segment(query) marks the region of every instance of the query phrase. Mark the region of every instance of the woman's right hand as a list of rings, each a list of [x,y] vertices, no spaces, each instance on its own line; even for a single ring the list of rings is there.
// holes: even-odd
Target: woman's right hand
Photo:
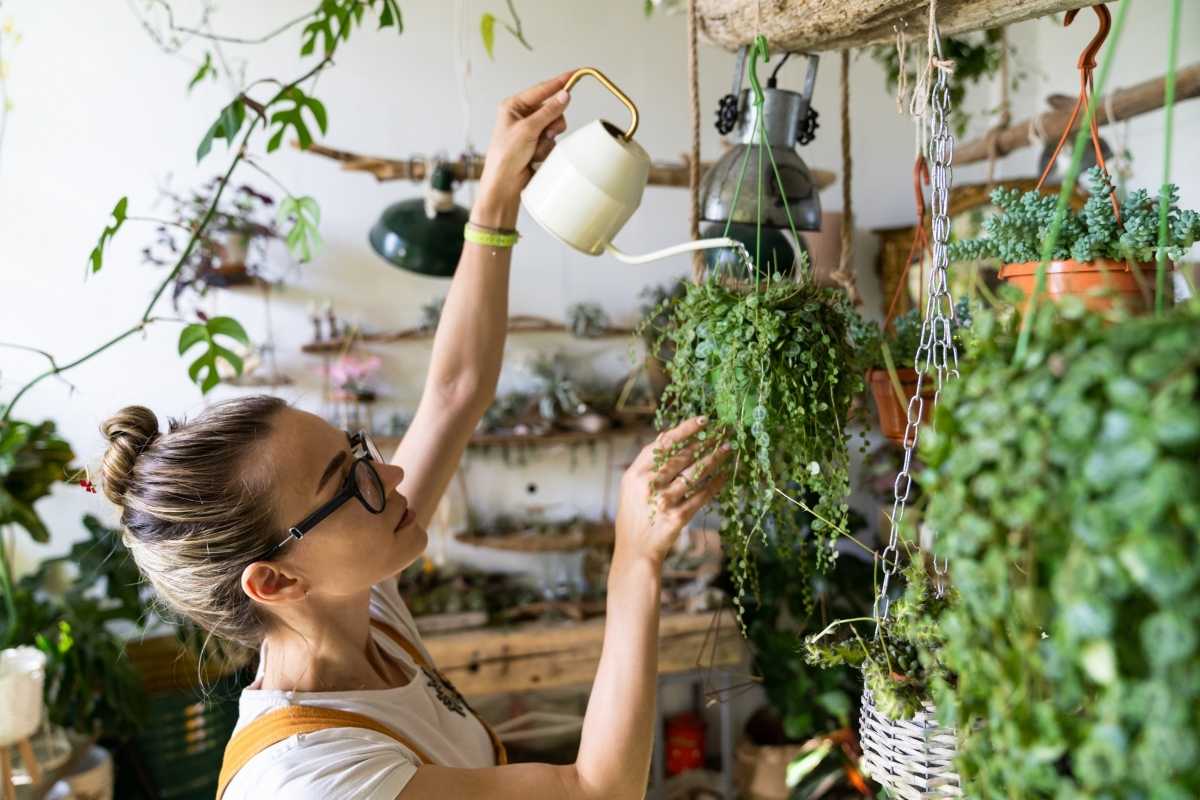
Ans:
[[[670,552],[681,531],[699,510],[721,490],[728,475],[720,471],[732,452],[729,446],[713,440],[700,441],[693,437],[707,424],[705,417],[696,417],[660,434],[655,441],[643,449],[622,477],[616,527],[614,564],[628,557],[647,558],[659,567]],[[656,467],[657,454],[661,451],[666,458]]]

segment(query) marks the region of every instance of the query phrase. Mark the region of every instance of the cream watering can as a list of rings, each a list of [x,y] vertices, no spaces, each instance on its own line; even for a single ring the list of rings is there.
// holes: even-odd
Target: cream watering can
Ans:
[[[631,112],[631,123],[624,132],[607,121],[595,120],[563,138],[536,172],[522,194],[522,203],[530,215],[544,228],[562,242],[586,254],[595,255],[607,251],[623,262],[640,264],[690,251],[739,246],[732,238],[716,238],[691,241],[643,255],[627,255],[612,245],[612,240],[639,206],[648,181],[650,158],[644,149],[632,138],[638,127],[639,115],[635,104],[597,69],[586,67],[575,72],[563,87],[569,91],[583,76],[592,75],[620,100]]]

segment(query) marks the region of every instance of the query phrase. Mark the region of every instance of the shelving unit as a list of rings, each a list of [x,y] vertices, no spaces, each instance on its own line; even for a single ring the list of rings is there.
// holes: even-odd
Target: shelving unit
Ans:
[[[413,327],[396,331],[364,333],[311,342],[302,346],[302,351],[309,354],[324,354],[339,353],[355,342],[385,344],[406,341],[432,339],[435,331],[422,327]],[[510,316],[508,327],[508,333],[569,333],[571,329],[561,323],[542,317],[526,315]],[[635,332],[632,328],[609,328],[595,336],[577,336],[573,338],[586,341],[591,340],[631,337]]]

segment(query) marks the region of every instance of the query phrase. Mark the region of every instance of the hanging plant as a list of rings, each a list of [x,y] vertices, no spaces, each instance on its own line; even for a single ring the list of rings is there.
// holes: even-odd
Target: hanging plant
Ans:
[[[748,591],[758,594],[753,559],[747,558],[752,541],[764,538],[768,526],[773,531],[772,548],[804,575],[812,567],[825,568],[835,559],[834,540],[846,529],[849,455],[847,448],[853,398],[863,390],[861,355],[862,322],[841,291],[775,276],[756,285],[734,285],[716,276],[688,285],[682,298],[665,300],[666,324],[652,333],[650,352],[673,352],[666,369],[670,380],[659,404],[656,421],[661,430],[703,414],[711,420],[702,436],[717,437],[733,445],[731,476],[718,499],[722,520],[721,534],[730,560],[739,613]],[[793,503],[802,496],[813,496],[811,531],[796,518]]]
[[[1200,235],[1200,213],[1178,208],[1178,187],[1169,183],[1154,199],[1144,190],[1133,191],[1121,205],[1119,221],[1114,210],[1114,186],[1099,166],[1088,171],[1089,198],[1079,212],[1068,209],[1050,253],[1048,294],[1057,299],[1069,294],[1084,296],[1091,307],[1099,309],[1112,307],[1114,293],[1132,310],[1145,306],[1138,280],[1151,284],[1152,264],[1161,253],[1170,261],[1182,260]],[[1036,272],[1051,234],[1059,198],[1034,191],[1022,192],[1001,187],[992,192],[991,201],[1000,211],[984,222],[985,236],[951,244],[948,253],[950,260],[998,259],[1004,266],[1000,274],[1029,295],[1033,291]],[[1160,208],[1166,205],[1167,237],[1160,249],[1158,241]],[[1099,296],[1099,290],[1109,289],[1110,297]]]
[[[943,635],[937,621],[940,615],[958,599],[951,588],[938,598],[923,559],[918,556],[911,560],[904,571],[905,587],[903,594],[890,604],[888,621],[875,636],[873,617],[858,617],[835,621],[820,632],[806,637],[804,641],[805,660],[810,664],[826,668],[848,665],[861,670],[866,689],[872,693],[874,703],[881,713],[894,720],[909,719],[924,708],[933,684],[948,685],[949,674],[942,658]],[[866,626],[861,632],[854,625]]]
[[[926,515],[949,562],[961,599],[942,613],[943,658],[959,682],[939,687],[938,701],[964,735],[960,760],[968,796],[981,798],[1142,797],[1200,797],[1200,605],[1195,591],[1200,579],[1200,308],[1194,302],[1157,317],[1135,317],[1113,324],[1073,302],[1037,313],[1028,352],[1014,363],[1017,324],[981,315],[962,379],[949,386],[921,452],[929,467],[920,480],[930,500]]]

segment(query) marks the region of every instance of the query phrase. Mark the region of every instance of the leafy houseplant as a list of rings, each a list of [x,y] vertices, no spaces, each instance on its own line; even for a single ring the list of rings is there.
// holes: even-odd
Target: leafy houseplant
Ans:
[[[939,688],[938,707],[947,709],[963,737],[959,762],[968,796],[982,798],[1200,797],[1200,557],[1200,311],[1194,303],[1155,317],[1133,317],[1110,325],[1075,302],[1038,310],[1027,355],[1015,363],[1017,325],[981,315],[963,376],[949,387],[921,451],[929,467],[919,478],[931,500],[926,510],[961,596],[941,614],[942,656],[959,681]]]
[[[721,534],[731,561],[736,606],[742,611],[744,597],[758,589],[749,544],[773,529],[772,547],[802,574],[814,565],[824,569],[835,559],[834,540],[846,528],[849,460],[847,444],[852,402],[863,386],[860,364],[859,319],[842,292],[776,277],[753,285],[737,285],[711,275],[702,282],[688,284],[681,299],[670,300],[665,325],[653,331],[651,353],[674,349],[667,370],[671,382],[663,394],[655,420],[660,428],[671,427],[690,417],[705,415],[711,420],[701,437],[721,437],[733,447],[730,478],[718,499],[722,520]],[[793,512],[794,497],[814,497],[811,526],[801,524]]]
[[[806,637],[804,644],[805,659],[811,664],[828,668],[848,665],[861,669],[865,686],[872,694],[876,708],[890,719],[908,719],[921,709],[929,698],[934,685],[947,686],[949,674],[941,653],[943,637],[938,625],[938,617],[957,600],[956,592],[949,588],[940,599],[935,592],[923,559],[916,557],[904,569],[905,592],[890,604],[888,618],[880,627],[878,637],[872,631],[860,632],[853,627],[857,623],[875,624],[873,616],[837,620],[821,631]]]
[[[1153,199],[1144,189],[1131,193],[1120,207],[1120,221],[1114,211],[1114,189],[1107,175],[1098,166],[1088,171],[1089,197],[1079,213],[1069,209],[1051,251],[1051,263],[1047,269],[1049,294],[1053,299],[1069,294],[1084,296],[1090,308],[1103,309],[1113,306],[1113,298],[1096,296],[1098,289],[1106,287],[1116,293],[1133,310],[1144,305],[1139,285],[1148,264],[1159,256],[1158,236],[1160,208],[1166,204],[1168,229],[1163,253],[1168,261],[1181,260],[1200,235],[1200,213],[1178,209],[1178,187],[1170,184]],[[1058,199],[1034,191],[1022,193],[1014,189],[997,188],[990,197],[999,212],[985,221],[985,237],[950,244],[948,255],[952,261],[975,259],[999,259],[1003,265],[1000,275],[1031,295],[1036,273],[1051,231]]]
[[[173,279],[172,299],[176,307],[182,294],[189,289],[203,296],[209,288],[241,285],[266,278],[267,244],[280,237],[274,214],[275,198],[244,183],[228,195],[214,201],[214,195],[220,184],[220,178],[214,178],[184,196],[165,188],[161,194],[170,206],[170,219],[155,227],[156,241],[143,249],[143,261],[156,266],[173,267],[184,247],[183,238],[199,231],[195,244]],[[207,225],[200,225],[210,208],[214,209]]]
[[[36,542],[44,544],[49,541],[49,533],[34,507],[36,502],[49,494],[54,483],[64,480],[71,471],[70,464],[74,457],[70,445],[56,434],[56,425],[50,420],[37,424],[11,419],[0,419],[0,527],[15,524],[25,529]],[[4,557],[0,539],[0,558]]]

